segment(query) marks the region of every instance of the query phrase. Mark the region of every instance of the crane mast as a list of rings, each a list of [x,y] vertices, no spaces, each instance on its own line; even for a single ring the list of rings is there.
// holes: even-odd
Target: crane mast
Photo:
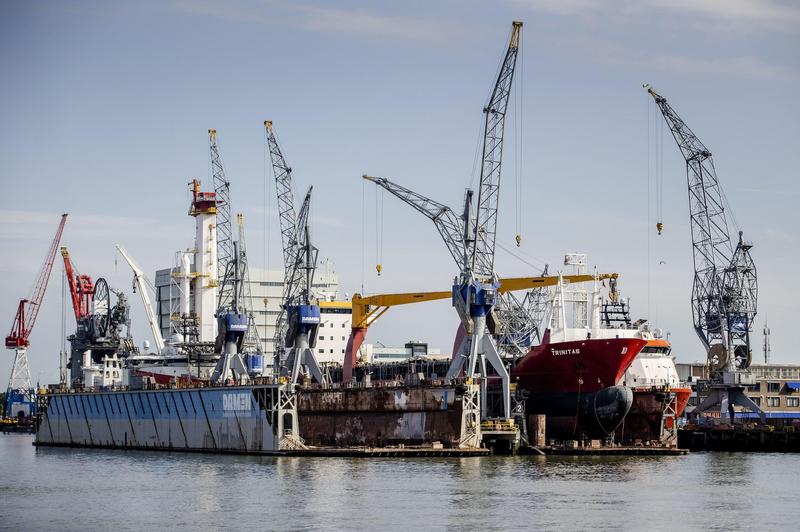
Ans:
[[[26,403],[35,409],[34,394],[29,365],[27,349],[30,344],[29,338],[36,321],[46,290],[68,214],[62,216],[46,257],[37,278],[32,295],[29,299],[20,299],[11,331],[5,338],[6,348],[14,350],[15,356],[7,388],[6,407],[6,412],[10,414],[13,402]]]
[[[238,213],[237,216],[239,261],[241,272],[241,305],[248,318],[248,326],[244,341],[245,350],[254,351],[258,353],[262,351],[260,338],[256,326],[255,319],[252,307],[252,294],[250,284],[248,258],[246,250],[246,244],[244,218],[243,213]]]
[[[750,384],[753,377],[747,370],[751,362],[750,333],[757,309],[757,272],[749,251],[753,245],[745,241],[740,230],[735,247],[730,236],[725,210],[724,198],[715,170],[712,154],[679,116],[665,98],[648,85],[643,85],[654,100],[666,122],[686,164],[694,269],[694,278],[691,298],[694,328],[707,352],[712,384],[711,393],[697,409],[699,413],[719,403],[723,414],[734,415],[733,405],[737,404],[756,412],[762,412],[743,392],[743,385]]]
[[[516,21],[512,24],[510,41],[489,101],[484,110],[483,158],[476,216],[474,224],[475,238],[475,249],[472,255],[471,269],[478,278],[492,279],[494,272],[494,256],[503,146],[505,118],[509,100],[520,42],[522,22]]]
[[[267,146],[271,159],[276,188],[284,263],[284,279],[281,309],[276,324],[274,341],[275,351],[274,369],[290,378],[290,383],[296,383],[303,367],[318,383],[323,383],[323,376],[313,351],[317,336],[316,332],[320,321],[320,308],[312,293],[313,279],[316,267],[318,251],[312,244],[309,220],[309,212],[313,187],[309,187],[299,210],[295,211],[291,168],[287,164],[276,138],[272,121],[264,121]]]
[[[270,155],[275,182],[280,226],[285,277],[291,269],[293,264],[292,254],[297,242],[297,215],[295,209],[293,188],[291,174],[292,170],[287,164],[277,141],[273,128],[272,121],[268,120],[264,122],[267,146]],[[276,322],[273,342],[276,359],[281,358],[284,347],[286,328],[286,312],[282,304]],[[284,282],[283,288],[282,301],[287,301],[288,294],[286,289],[290,289],[290,284]]]
[[[217,274],[221,282],[219,287],[217,308],[225,308],[230,305],[233,291],[233,278],[235,274],[232,270],[233,257],[234,257],[231,207],[230,196],[230,182],[226,176],[217,141],[217,131],[209,128],[209,145],[212,176],[214,189],[216,194]]]
[[[511,36],[487,105],[483,108],[484,118],[483,158],[476,210],[473,217],[473,192],[469,189],[465,195],[463,213],[460,218],[449,207],[383,178],[362,176],[382,187],[433,221],[450,253],[461,271],[452,288],[452,300],[467,334],[461,344],[445,377],[452,379],[464,374],[469,379],[481,373],[484,390],[481,396],[482,414],[487,415],[486,394],[487,360],[501,380],[503,400],[503,417],[510,418],[510,377],[493,338],[487,331],[487,317],[493,322],[491,316],[498,297],[499,284],[494,269],[494,256],[505,118],[519,49],[522,23],[515,20],[512,25]]]

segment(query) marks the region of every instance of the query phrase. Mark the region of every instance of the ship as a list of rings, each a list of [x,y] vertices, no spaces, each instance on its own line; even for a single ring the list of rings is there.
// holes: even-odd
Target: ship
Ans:
[[[658,328],[651,329],[645,320],[631,321],[628,301],[615,297],[603,303],[601,317],[603,325],[614,329],[621,337],[638,338],[646,341],[645,345],[619,380],[618,384],[633,389],[633,404],[619,431],[620,442],[627,445],[673,445],[677,443],[677,430],[678,420],[683,414],[692,392],[690,387],[680,381],[671,352],[671,345]]]
[[[583,288],[559,282],[551,303],[551,314],[541,342],[518,360],[512,371],[512,379],[525,394],[526,415],[545,415],[547,438],[553,440],[610,439],[622,423],[634,402],[633,389],[623,384],[619,384],[626,370],[647,343],[644,339],[627,335],[620,335],[617,330],[603,326],[600,318],[602,305],[600,280],[596,279],[591,294]],[[564,263],[578,266],[578,273],[585,273],[586,254],[568,254]],[[573,319],[568,327],[568,317]]]

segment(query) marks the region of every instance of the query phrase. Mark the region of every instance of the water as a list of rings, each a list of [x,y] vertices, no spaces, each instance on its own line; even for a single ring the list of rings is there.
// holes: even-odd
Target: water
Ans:
[[[21,529],[86,530],[217,529],[221,528],[406,530],[413,529],[603,529],[672,530],[680,528],[732,530],[745,529],[796,530],[800,516],[797,455],[697,453],[681,457],[503,457],[433,459],[349,458],[284,458],[148,452],[33,448],[30,435],[0,435],[0,528]]]

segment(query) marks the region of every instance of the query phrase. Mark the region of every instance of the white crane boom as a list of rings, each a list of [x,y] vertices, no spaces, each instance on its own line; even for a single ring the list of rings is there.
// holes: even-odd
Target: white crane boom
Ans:
[[[145,281],[144,273],[134,261],[123,247],[117,244],[116,247],[133,271],[134,277],[134,284],[140,295],[148,320],[157,350],[159,354],[163,351],[165,343],[161,334],[157,319],[154,311],[152,305]]]

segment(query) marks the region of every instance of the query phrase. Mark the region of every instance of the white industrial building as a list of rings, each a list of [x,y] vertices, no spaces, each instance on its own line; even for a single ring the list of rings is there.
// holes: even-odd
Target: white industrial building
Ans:
[[[253,310],[258,334],[262,343],[262,348],[269,361],[274,352],[273,339],[276,319],[279,313],[283,290],[284,271],[280,270],[269,270],[249,268],[250,300],[248,306]],[[180,288],[176,285],[175,280],[179,275],[170,274],[176,269],[157,269],[155,277],[156,303],[156,312],[162,334],[167,339],[170,335],[170,315],[175,312],[179,303]],[[338,277],[329,263],[324,263],[316,270],[313,288],[318,296],[328,301],[336,298],[338,287]],[[338,331],[346,331],[337,335],[324,335],[338,340],[327,340],[316,348],[325,349],[327,354],[332,355],[340,352],[346,344],[350,329],[350,306],[347,302],[346,323],[339,325]],[[343,361],[343,350],[338,357],[337,362]],[[324,322],[329,313],[325,313],[322,317]],[[341,336],[345,336],[344,342],[341,341]],[[193,301],[193,292],[190,297]]]
[[[315,273],[314,289],[317,296],[329,303],[320,308],[321,318],[315,349],[316,360],[321,364],[342,364],[351,329],[352,309],[350,301],[336,301],[338,288],[338,278],[329,263],[323,263]],[[274,353],[273,337],[283,291],[284,272],[280,270],[269,270],[250,268],[250,298],[248,307],[253,309],[257,330],[268,362]],[[403,346],[389,347],[378,344],[362,344],[358,358],[367,363],[403,362],[414,356],[423,356],[436,359],[446,359],[450,357],[438,349],[428,348],[427,344],[412,341]],[[176,269],[158,269],[155,276],[156,302],[156,313],[163,338],[168,338],[171,334],[170,314],[179,306],[180,287],[175,284],[181,280],[181,275],[175,275]],[[190,296],[192,309],[194,300],[192,292]]]

